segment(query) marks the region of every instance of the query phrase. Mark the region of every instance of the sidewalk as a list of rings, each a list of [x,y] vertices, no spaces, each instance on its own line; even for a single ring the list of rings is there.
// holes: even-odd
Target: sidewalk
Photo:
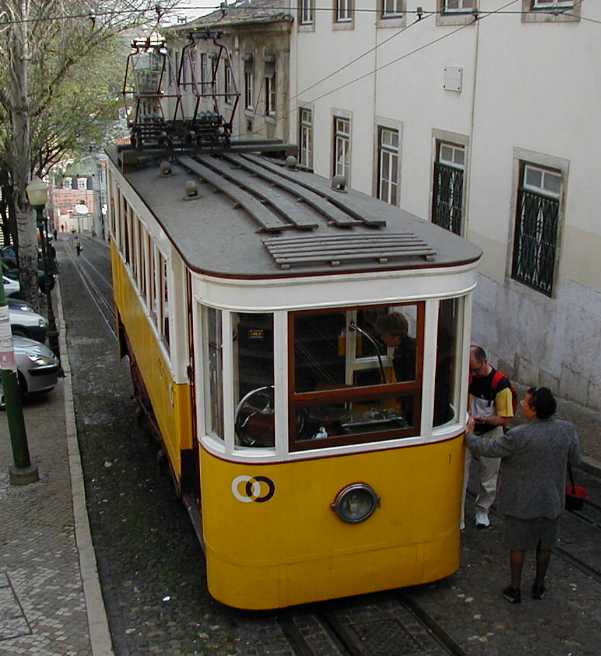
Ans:
[[[21,654],[45,656],[108,656],[112,654],[110,636],[96,568],[96,562],[88,524],[85,496],[77,439],[68,358],[63,355],[62,362],[66,376],[48,396],[27,401],[24,410],[31,461],[39,466],[40,482],[20,488],[8,486],[8,466],[12,461],[6,416],[0,413],[0,576],[0,656]],[[61,355],[66,353],[65,334],[59,290],[56,289],[54,300],[59,324]]]
[[[31,457],[39,467],[41,482],[22,488],[11,488],[8,483],[8,466],[12,459],[5,415],[0,413],[0,587],[0,656],[22,654],[42,656],[112,656],[111,641],[96,568],[96,562],[88,524],[85,495],[76,433],[69,363],[65,340],[65,329],[58,287],[55,302],[60,331],[61,354],[66,376],[46,398],[29,402],[24,409]],[[560,401],[558,416],[574,421],[578,427],[587,463],[601,474],[601,415],[569,402]]]

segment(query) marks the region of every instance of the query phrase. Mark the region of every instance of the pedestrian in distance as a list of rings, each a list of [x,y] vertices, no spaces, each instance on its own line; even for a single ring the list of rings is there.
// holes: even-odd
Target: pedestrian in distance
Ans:
[[[536,573],[531,592],[532,599],[542,599],[546,591],[545,579],[553,548],[557,540],[559,517],[565,507],[566,469],[568,464],[577,465],[581,460],[579,439],[574,425],[567,421],[553,419],[557,405],[552,392],[546,387],[529,389],[521,403],[522,408],[528,422],[490,439],[471,433],[466,437],[469,450],[477,455],[501,458],[499,481],[498,502],[499,512],[505,516],[505,542],[510,551],[511,584],[503,590],[503,597],[511,603],[521,603],[521,579],[526,550],[536,550]]]
[[[514,414],[512,388],[508,378],[500,373],[488,362],[486,353],[483,348],[477,345],[471,345],[470,353],[469,413],[473,419],[473,431],[478,436],[485,436],[488,440],[500,437]],[[468,449],[465,454],[464,477],[464,486],[461,513],[460,528],[465,527],[465,501],[472,459],[476,462],[478,492],[475,503],[475,526],[481,529],[490,527],[489,509],[495,501],[498,475],[500,462],[498,458],[481,455],[474,456]]]
[[[82,250],[80,241],[78,236],[75,236],[74,240],[75,242],[75,247],[77,256],[80,256],[81,250]]]

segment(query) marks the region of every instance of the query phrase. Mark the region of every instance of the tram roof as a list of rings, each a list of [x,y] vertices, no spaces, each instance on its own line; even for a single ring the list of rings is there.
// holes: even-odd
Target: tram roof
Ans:
[[[225,152],[218,157],[208,154],[177,154],[171,165],[171,175],[161,176],[158,160],[147,161],[145,165],[122,172],[117,149],[110,149],[108,155],[163,229],[190,269],[215,276],[237,278],[272,278],[395,270],[413,270],[460,266],[478,261],[482,253],[478,247],[446,230],[396,207],[354,190],[338,191],[332,188],[329,180],[309,172],[285,167],[282,162],[267,157],[241,152]],[[186,198],[185,184],[189,179],[198,183],[198,198]]]

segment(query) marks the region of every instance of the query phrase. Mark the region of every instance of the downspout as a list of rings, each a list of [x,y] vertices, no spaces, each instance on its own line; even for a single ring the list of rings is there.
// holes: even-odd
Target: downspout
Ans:
[[[464,216],[466,220],[464,222],[464,235],[467,239],[468,234],[467,225],[467,220],[469,213],[467,210],[467,201],[470,197],[470,191],[472,175],[472,167],[474,148],[474,133],[476,106],[476,99],[479,57],[479,33],[480,23],[477,12],[475,14],[476,28],[476,32],[474,54],[474,66],[471,109],[470,120],[470,131],[468,171],[467,183],[464,198]]]

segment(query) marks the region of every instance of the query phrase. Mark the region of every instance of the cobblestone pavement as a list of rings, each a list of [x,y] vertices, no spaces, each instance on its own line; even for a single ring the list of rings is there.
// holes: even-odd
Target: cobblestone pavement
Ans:
[[[59,380],[59,385],[45,398],[29,401],[24,410],[32,462],[39,466],[40,482],[16,489],[8,484],[8,466],[12,459],[5,415],[0,416],[0,575],[0,656],[21,654],[80,656],[91,654],[86,607],[79,565],[79,556],[76,542],[70,482],[69,462],[65,438],[63,384]]]

